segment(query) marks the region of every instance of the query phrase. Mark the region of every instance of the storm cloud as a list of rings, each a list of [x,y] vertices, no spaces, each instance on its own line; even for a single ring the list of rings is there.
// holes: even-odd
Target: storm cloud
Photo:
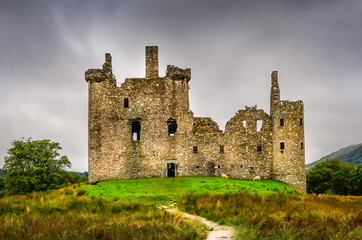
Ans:
[[[113,71],[118,81],[123,82],[126,77],[144,77],[144,53],[146,45],[159,45],[160,76],[164,76],[167,63],[192,70],[192,78],[190,82],[190,106],[196,116],[211,116],[223,130],[226,123],[240,108],[256,105],[269,113],[270,75],[273,70],[279,70],[279,81],[282,99],[303,100],[305,105],[306,163],[312,162],[329,153],[347,145],[361,143],[362,95],[362,32],[360,28],[362,21],[362,2],[357,0],[337,1],[295,1],[291,0],[245,1],[171,1],[167,0],[97,1],[77,1],[73,0],[55,1],[38,0],[24,1],[2,0],[0,4],[0,130],[0,168],[12,140],[27,136],[36,139],[50,139],[60,143],[73,165],[72,170],[87,171],[87,85],[84,79],[84,72],[90,68],[100,68],[104,61],[104,53],[109,52],[113,58]]]

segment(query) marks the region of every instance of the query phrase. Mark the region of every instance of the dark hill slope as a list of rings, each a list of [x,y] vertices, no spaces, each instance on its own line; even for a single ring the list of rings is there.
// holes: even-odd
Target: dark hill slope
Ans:
[[[306,165],[306,170],[308,171],[313,168],[313,167],[319,163],[328,159],[337,159],[343,162],[346,162],[354,164],[362,164],[362,142],[361,144],[351,145],[343,148],[326,156],[323,157],[319,160]]]

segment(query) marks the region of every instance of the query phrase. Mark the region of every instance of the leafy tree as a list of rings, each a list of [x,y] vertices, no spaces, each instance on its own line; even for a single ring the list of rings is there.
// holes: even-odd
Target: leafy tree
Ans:
[[[6,175],[3,170],[4,169],[0,169],[0,178],[5,178],[6,176]]]
[[[352,187],[352,191],[351,191],[353,195],[362,195],[362,165],[359,165],[353,173],[352,175],[351,182]]]
[[[35,191],[42,191],[55,188],[58,188],[64,185],[64,177],[68,173],[63,169],[72,165],[66,156],[59,156],[61,155],[57,152],[62,149],[59,143],[48,140],[33,140],[30,138],[26,139],[22,138],[21,140],[14,140],[12,143],[12,148],[8,149],[8,156],[6,156],[3,169],[7,174],[5,178],[5,189],[7,194],[23,194]]]
[[[4,178],[0,178],[0,191],[5,187],[4,180]]]
[[[307,173],[307,193],[316,193],[320,194],[327,193],[331,193],[343,195],[362,195],[362,165],[358,166],[351,164],[342,162],[336,159],[335,159],[322,162],[316,165],[312,170]]]
[[[331,180],[334,174],[332,170],[328,168],[325,167],[321,168],[313,169],[307,173],[307,192],[310,193],[316,193],[320,194],[325,192],[332,188],[331,184]]]
[[[335,172],[333,177],[331,180],[331,184],[333,187],[333,192],[337,193],[341,195],[347,195],[351,194],[352,187],[351,185],[352,175],[354,171],[354,167],[350,166],[346,166],[339,170],[340,171]]]

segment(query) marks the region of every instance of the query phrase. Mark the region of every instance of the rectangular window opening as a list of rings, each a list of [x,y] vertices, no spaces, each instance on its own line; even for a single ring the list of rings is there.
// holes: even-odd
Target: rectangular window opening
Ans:
[[[303,120],[304,119],[300,118],[300,126],[303,126]]]
[[[193,146],[193,153],[197,153],[198,151],[198,147],[197,146]]]
[[[285,149],[285,143],[284,142],[280,142],[280,149],[282,153],[283,153],[283,152]]]
[[[257,146],[257,152],[262,152],[262,145],[260,144],[258,145]]]
[[[304,142],[301,142],[301,148],[303,151],[304,147]]]
[[[243,120],[242,122],[245,129],[247,127],[246,122],[246,120]]]
[[[285,124],[283,117],[282,119],[281,117],[280,122],[280,126],[284,126]]]
[[[124,108],[129,108],[129,99],[128,98],[124,98]]]
[[[249,171],[250,173],[254,173],[254,167],[250,167]]]
[[[257,132],[260,132],[263,124],[263,121],[261,120],[257,120]]]
[[[224,146],[222,145],[220,145],[220,153],[224,153]]]

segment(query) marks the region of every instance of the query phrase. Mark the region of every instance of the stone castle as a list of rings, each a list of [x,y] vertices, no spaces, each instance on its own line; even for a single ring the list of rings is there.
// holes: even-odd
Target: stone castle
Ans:
[[[304,109],[302,101],[281,101],[277,71],[271,73],[270,115],[256,107],[247,107],[243,110],[239,110],[227,123],[224,131],[219,130],[218,124],[208,117],[195,117],[189,107],[189,82],[191,78],[191,69],[182,69],[171,65],[167,65],[166,76],[159,77],[158,54],[158,47],[146,46],[146,78],[127,78],[119,88],[112,72],[111,55],[107,53],[102,69],[90,69],[84,74],[89,90],[89,144],[89,180],[92,184],[103,180],[160,177],[195,176],[220,176],[225,173],[229,178],[252,179],[259,175],[262,179],[275,179],[306,192],[304,126]]]

